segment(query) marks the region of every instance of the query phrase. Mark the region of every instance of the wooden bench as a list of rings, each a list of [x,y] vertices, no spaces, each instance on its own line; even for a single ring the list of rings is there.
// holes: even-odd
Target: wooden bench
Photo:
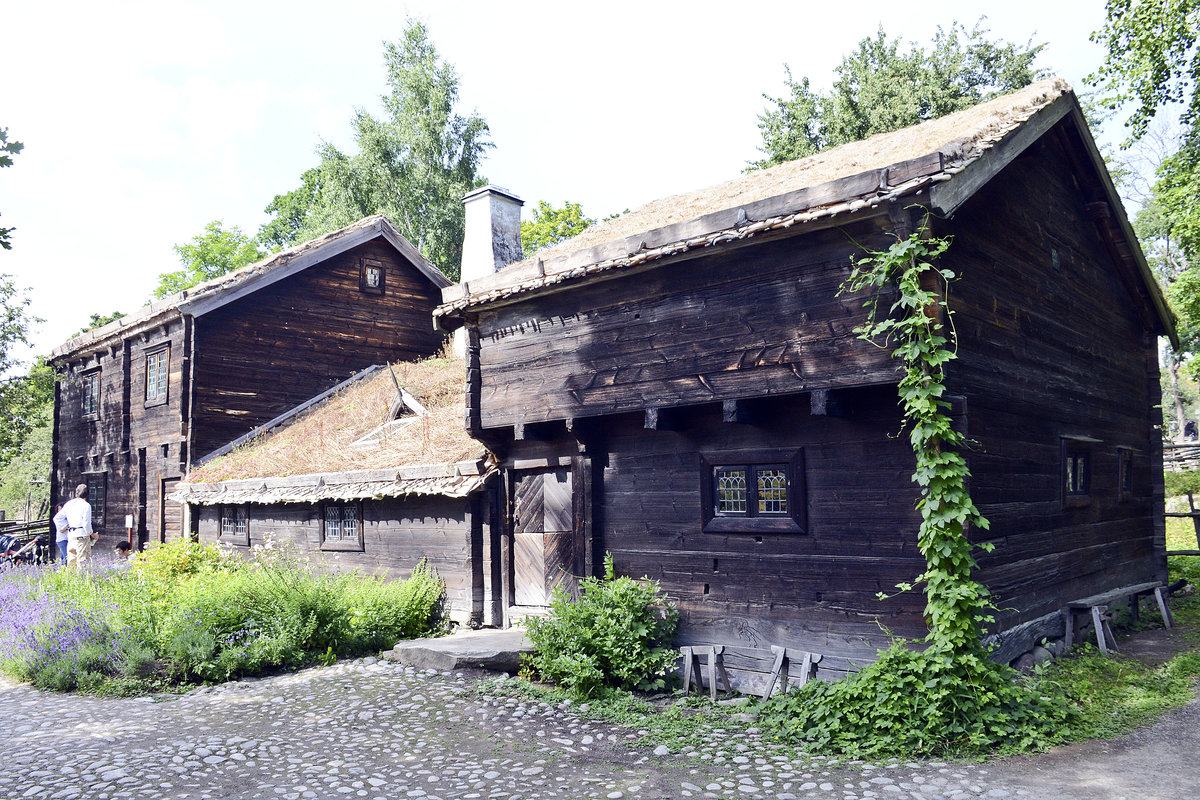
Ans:
[[[1096,635],[1099,650],[1104,654],[1117,649],[1109,622],[1111,618],[1110,606],[1119,601],[1128,600],[1132,618],[1136,620],[1138,616],[1140,598],[1145,595],[1153,594],[1166,629],[1173,628],[1173,621],[1166,600],[1164,585],[1160,582],[1148,582],[1118,589],[1071,602],[1061,609],[1065,624],[1064,644],[1069,650],[1075,639],[1077,614],[1090,615]]]
[[[733,691],[724,663],[725,646],[687,646],[679,648],[683,659],[683,690],[686,695],[694,682],[698,690],[703,690],[702,656],[707,657],[710,698],[715,701],[719,686],[724,686],[723,691],[729,692]],[[822,655],[796,649],[772,645],[770,649],[774,657],[763,699],[768,699],[778,686],[779,691],[786,692],[788,686],[790,666],[793,662],[800,662],[799,672],[790,676],[800,687],[815,677]]]

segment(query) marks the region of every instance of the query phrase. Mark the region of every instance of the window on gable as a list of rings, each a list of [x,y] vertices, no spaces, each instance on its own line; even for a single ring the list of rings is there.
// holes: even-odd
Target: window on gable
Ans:
[[[248,506],[244,505],[221,505],[220,510],[220,540],[229,543],[242,546],[250,546]]]
[[[762,453],[729,453],[707,454],[701,457],[701,473],[704,531],[709,532],[758,532],[803,533],[806,529],[805,509],[806,505],[803,451],[769,451]]]
[[[98,415],[100,394],[100,370],[95,370],[83,375],[81,379],[82,393],[82,414],[87,415]]]
[[[360,288],[362,292],[373,294],[383,294],[385,285],[385,266],[383,262],[375,259],[363,258],[360,262]]]
[[[88,488],[88,502],[91,507],[93,528],[98,530],[103,528],[106,500],[107,472],[85,473],[82,477]]]
[[[352,551],[364,551],[361,512],[361,504],[356,502],[347,503],[326,503],[321,508],[321,521],[322,525],[321,550]]]
[[[1065,438],[1061,440],[1063,502],[1065,507],[1075,507],[1089,504],[1092,472],[1092,457],[1091,440]]]
[[[167,402],[169,363],[169,346],[146,354],[145,360],[145,401],[147,405],[163,403]]]

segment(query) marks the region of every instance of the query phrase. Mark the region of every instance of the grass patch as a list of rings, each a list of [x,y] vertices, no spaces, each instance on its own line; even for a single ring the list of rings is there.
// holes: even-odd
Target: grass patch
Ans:
[[[178,541],[137,557],[126,569],[102,567],[86,572],[48,567],[12,572],[0,582],[0,670],[43,689],[126,696],[329,662],[336,658],[380,651],[399,640],[431,633],[439,623],[445,586],[435,572],[421,563],[407,581],[386,582],[374,576],[320,574],[288,549],[259,549],[250,561],[224,556],[214,548]]]

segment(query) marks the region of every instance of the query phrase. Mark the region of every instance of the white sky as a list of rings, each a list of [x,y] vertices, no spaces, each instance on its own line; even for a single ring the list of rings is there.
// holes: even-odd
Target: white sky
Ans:
[[[757,114],[766,106],[761,93],[782,94],[785,63],[826,89],[841,58],[881,24],[890,36],[927,44],[938,25],[957,19],[969,26],[984,12],[993,38],[1048,43],[1038,63],[1084,90],[1083,78],[1101,62],[1102,50],[1087,39],[1103,22],[1103,2],[854,2],[602,2],[293,2],[152,1],[8,3],[0,29],[0,126],[26,145],[11,168],[0,170],[0,225],[15,227],[12,251],[0,251],[0,270],[31,289],[34,313],[45,319],[37,334],[35,352],[47,352],[82,327],[91,313],[133,310],[147,301],[160,273],[179,268],[172,246],[189,240],[214,218],[254,234],[273,195],[298,187],[300,173],[316,164],[315,148],[322,138],[351,149],[350,119],[356,106],[378,113],[385,86],[381,42],[399,38],[409,15],[425,20],[439,52],[460,73],[460,111],[476,110],[488,120],[495,145],[484,165],[484,175],[527,201],[578,202],[595,217],[734,177],[758,152]],[[1108,137],[1121,137],[1115,121]]]

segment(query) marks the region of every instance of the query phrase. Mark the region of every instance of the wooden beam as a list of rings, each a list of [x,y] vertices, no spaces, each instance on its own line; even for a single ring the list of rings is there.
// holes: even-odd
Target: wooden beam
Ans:
[[[659,431],[681,431],[685,426],[678,409],[652,407],[645,410],[644,429]]]
[[[736,399],[722,401],[723,423],[755,425],[759,420],[759,416],[756,411],[747,400]]]
[[[844,418],[851,416],[852,408],[847,395],[844,391],[824,389],[817,389],[810,392],[810,415],[815,416],[826,416]]]

